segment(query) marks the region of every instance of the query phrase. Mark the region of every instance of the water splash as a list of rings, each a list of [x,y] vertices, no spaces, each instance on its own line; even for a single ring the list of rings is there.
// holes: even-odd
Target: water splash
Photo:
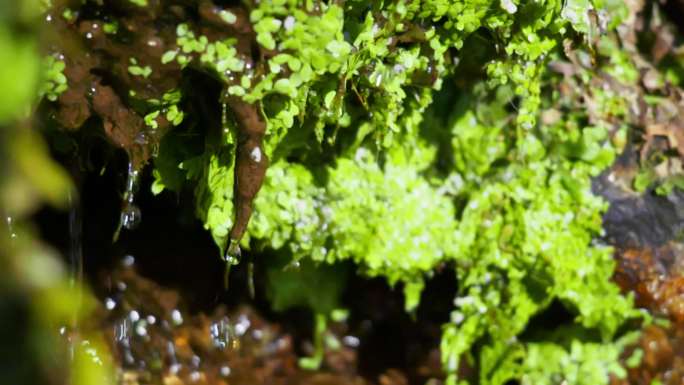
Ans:
[[[116,343],[118,344],[122,353],[124,364],[128,366],[134,365],[136,361],[131,349],[132,325],[131,320],[127,316],[118,320],[114,326],[114,335]]]
[[[233,326],[236,334],[239,337],[243,336],[249,329],[251,325],[251,322],[248,317],[244,314],[240,314],[237,321]]]
[[[166,346],[167,354],[169,361],[169,370],[172,375],[177,374],[180,370],[182,366],[178,361],[174,344],[172,341],[168,341]]]
[[[235,349],[239,349],[240,342],[236,334],[234,326],[226,316],[212,323],[210,327],[210,335],[213,346],[221,350],[228,348]]]
[[[130,341],[131,334],[130,329],[130,321],[128,317],[124,317],[118,321],[114,327],[114,332],[115,340],[120,343],[127,345]]]
[[[114,235],[113,240],[116,242],[119,236],[121,228],[129,230],[135,229],[141,223],[141,211],[138,206],[134,204],[135,195],[139,188],[140,171],[134,168],[133,164],[129,162],[128,167],[128,171],[125,190],[123,197],[122,208],[119,223]]]

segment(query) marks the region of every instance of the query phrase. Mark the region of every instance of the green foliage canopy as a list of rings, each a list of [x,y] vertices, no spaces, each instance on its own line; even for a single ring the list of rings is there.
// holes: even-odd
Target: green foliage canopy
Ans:
[[[217,40],[189,21],[177,24],[175,46],[162,55],[161,64],[206,71],[221,83],[224,101],[234,97],[256,106],[267,121],[265,149],[271,163],[242,246],[280,251],[294,260],[329,264],[352,261],[364,275],[385,277],[391,285],[402,283],[409,312],[419,305],[424,282],[438,266],[452,266],[460,284],[450,323],[445,324],[441,349],[450,384],[456,384],[460,367],[477,361],[480,384],[502,384],[513,378],[526,383],[607,383],[610,374],[625,375],[616,364],[624,339],[615,340],[618,328],[638,313],[610,280],[614,268],[610,249],[592,241],[601,231],[601,213],[607,206],[591,193],[590,179],[611,163],[620,145],[616,139],[624,129],[613,118],[627,112],[626,103],[607,91],[594,94],[599,111],[590,118],[577,97],[559,92],[555,86],[564,81],[577,88],[591,87],[590,78],[599,68],[625,84],[636,82],[632,62],[609,48],[612,30],[630,13],[623,2],[608,0],[431,0],[330,2],[273,0],[249,3],[247,16],[260,51],[258,61],[246,57],[238,36]],[[237,127],[225,105],[221,129],[209,132],[200,143],[181,139],[201,130],[188,121],[179,104],[186,89],[163,102],[149,103],[146,124],[154,129],[161,110],[178,127],[164,138],[154,161],[154,193],[195,185],[196,212],[223,251],[234,219],[233,196]],[[519,340],[530,319],[557,300],[577,317],[569,339],[552,332],[539,342]],[[563,60],[571,51],[591,63],[564,77],[549,70],[549,62]],[[51,62],[49,96],[60,91],[59,63]],[[129,74],[147,79],[153,69],[132,59]],[[219,14],[226,25],[238,27],[245,20],[229,9]],[[278,298],[281,305],[307,301],[294,291],[291,299]]]

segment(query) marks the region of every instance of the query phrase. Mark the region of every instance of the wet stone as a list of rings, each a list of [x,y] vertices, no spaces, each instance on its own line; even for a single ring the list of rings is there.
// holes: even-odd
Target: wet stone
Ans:
[[[319,384],[320,375],[303,370],[298,366],[299,356],[296,352],[292,337],[282,331],[278,325],[265,321],[250,307],[244,305],[230,311],[221,304],[209,313],[189,313],[183,299],[175,292],[139,275],[135,263],[119,263],[110,274],[111,282],[119,282],[127,288],[121,292],[115,286],[102,297],[102,331],[107,338],[117,366],[121,368],[118,384],[197,384],[236,385],[269,384],[279,385],[300,384]],[[328,367],[333,372],[325,375],[331,384],[366,384],[365,380],[350,374],[354,372],[356,352],[350,347],[341,347],[340,351],[331,354],[326,358]],[[341,330],[338,337],[341,341],[345,331]],[[115,306],[110,306],[117,294]]]

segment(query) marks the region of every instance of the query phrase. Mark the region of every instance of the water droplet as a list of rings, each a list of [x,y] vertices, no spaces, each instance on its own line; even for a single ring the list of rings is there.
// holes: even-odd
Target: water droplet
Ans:
[[[244,335],[251,325],[251,323],[249,319],[245,314],[241,314],[238,319],[237,323],[234,326],[235,331],[238,336],[240,336]]]
[[[131,310],[129,314],[129,317],[132,322],[137,322],[140,318],[139,313],[135,310]]]
[[[142,337],[146,336],[147,334],[147,330],[146,326],[147,326],[146,322],[144,320],[139,322],[138,322],[136,326],[136,334]]]
[[[112,310],[115,308],[116,304],[116,302],[111,298],[107,297],[105,300],[105,305],[106,309],[111,311]]]
[[[183,322],[183,318],[179,310],[178,309],[174,309],[171,313],[171,317],[174,324],[175,325],[177,326],[182,324]]]
[[[133,202],[133,195],[137,191],[139,183],[139,171],[134,168],[133,164],[129,162],[128,167],[128,173],[126,185],[125,198],[127,198],[129,202]]]
[[[253,162],[257,163],[261,162],[262,157],[262,153],[260,148],[257,146],[255,146],[250,153],[250,158]]]
[[[285,268],[285,270],[289,271],[290,270],[299,270],[301,267],[301,262],[298,260],[292,260]]]
[[[182,365],[175,363],[176,364],[172,364],[169,369],[170,374],[175,375],[179,372],[182,367]]]
[[[255,298],[255,294],[254,273],[254,263],[250,261],[248,264],[248,289],[250,296],[250,298],[254,299]]]
[[[146,318],[147,323],[151,325],[154,325],[156,322],[156,318],[152,315],[148,315]]]
[[[134,265],[135,261],[135,257],[131,255],[127,255],[125,256],[124,257],[122,263],[124,267],[130,267]]]
[[[200,357],[196,355],[193,355],[192,359],[191,357],[191,365],[195,368],[199,368],[201,361]]]
[[[70,282],[72,287],[83,280],[83,258],[82,237],[83,227],[82,223],[81,206],[77,194],[73,192],[68,193],[69,211],[69,231],[70,243],[69,254],[70,264],[69,268]]]
[[[257,340],[260,340],[263,336],[263,331],[259,329],[254,329],[252,333],[252,337]]]
[[[128,167],[128,171],[125,189],[123,197],[123,206],[118,227],[114,235],[114,241],[118,240],[119,233],[122,227],[129,230],[138,226],[141,220],[141,211],[134,203],[136,193],[139,187],[140,172],[134,168],[133,164],[129,162]]]
[[[231,370],[229,366],[225,365],[220,368],[220,372],[221,376],[226,377],[227,377],[231,374]]]
[[[354,348],[357,348],[360,344],[360,339],[354,336],[348,335],[343,337],[343,342],[346,346]]]
[[[121,225],[128,230],[134,229],[140,224],[141,220],[141,212],[139,208],[135,205],[126,205],[126,207],[122,210],[121,217]]]
[[[239,246],[239,242],[237,240],[231,239],[229,245],[228,249],[225,256],[225,260],[227,264],[232,265],[239,265],[241,258],[241,251]]]
[[[134,141],[134,142],[141,145],[145,145],[148,144],[148,137],[144,132],[140,132],[135,136]]]
[[[382,74],[379,73],[376,77],[375,82],[375,86],[378,87],[379,87],[381,83],[383,78]]]

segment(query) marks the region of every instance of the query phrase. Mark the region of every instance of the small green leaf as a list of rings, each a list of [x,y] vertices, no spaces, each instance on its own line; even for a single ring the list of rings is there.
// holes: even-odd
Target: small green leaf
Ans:
[[[174,50],[173,50],[165,52],[162,56],[161,59],[162,64],[167,64],[174,60],[175,59],[178,52]]]

